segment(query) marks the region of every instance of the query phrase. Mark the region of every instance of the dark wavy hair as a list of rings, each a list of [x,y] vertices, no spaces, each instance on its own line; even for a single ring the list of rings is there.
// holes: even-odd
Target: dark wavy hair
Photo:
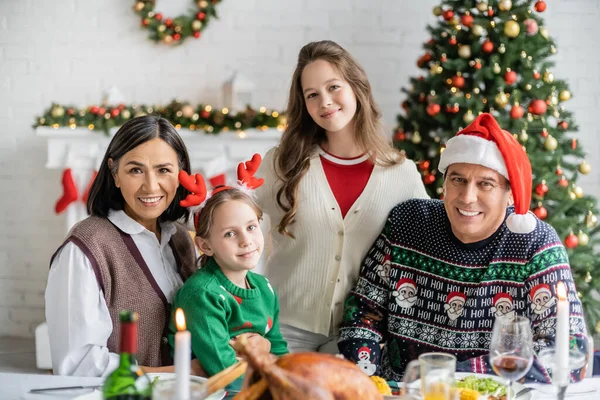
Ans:
[[[188,151],[183,141],[171,123],[166,119],[159,116],[148,115],[134,118],[125,123],[117,132],[110,142],[99,169],[98,174],[91,187],[87,203],[87,210],[90,215],[102,217],[107,217],[110,209],[117,210],[124,210],[125,201],[119,188],[117,188],[113,176],[117,172],[120,159],[127,153],[142,144],[157,138],[164,140],[177,153],[179,169],[191,173]],[[172,202],[159,218],[160,222],[183,219],[187,220],[189,214],[188,210],[179,204],[190,192],[180,184]],[[109,159],[114,161],[111,169],[108,164]]]

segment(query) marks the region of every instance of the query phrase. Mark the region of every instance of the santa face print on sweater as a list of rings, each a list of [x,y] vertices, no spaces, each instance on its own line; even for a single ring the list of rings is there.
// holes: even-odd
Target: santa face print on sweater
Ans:
[[[501,292],[494,296],[493,300],[493,304],[495,304],[491,307],[491,311],[496,317],[509,316],[515,316],[515,313],[513,309],[514,305],[513,304],[513,299],[511,295],[507,293]]]
[[[446,303],[444,307],[451,322],[455,322],[463,313],[466,300],[466,294],[459,292],[450,292],[447,297]]]
[[[417,288],[416,283],[411,279],[407,278],[403,278],[398,281],[396,286],[396,290],[391,293],[399,307],[405,308],[409,308],[413,306],[418,299],[417,294]]]
[[[531,302],[531,307],[534,313],[541,316],[547,312],[556,302],[556,297],[553,296],[551,291],[549,285],[545,284],[538,284],[531,289],[529,295]]]

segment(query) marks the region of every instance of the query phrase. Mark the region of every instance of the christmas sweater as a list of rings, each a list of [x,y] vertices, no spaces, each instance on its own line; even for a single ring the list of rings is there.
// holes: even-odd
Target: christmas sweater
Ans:
[[[213,375],[232,365],[237,361],[235,351],[229,344],[229,340],[243,333],[258,333],[271,342],[271,353],[278,356],[288,353],[287,344],[281,334],[279,324],[279,304],[276,294],[266,278],[253,272],[246,273],[250,289],[243,289],[232,283],[223,273],[212,257],[205,266],[195,272],[185,283],[176,295],[173,304],[173,311],[182,307],[186,318],[187,328],[191,333],[192,352],[209,376]],[[170,325],[170,342],[173,346],[176,329],[173,316]]]
[[[530,319],[535,353],[548,346],[554,346],[556,326],[556,305],[555,288],[558,281],[565,282],[570,302],[570,329],[572,340],[583,352],[588,348],[582,308],[575,288],[565,249],[553,228],[538,219],[535,231],[528,234],[517,234],[509,231],[504,222],[492,236],[480,242],[465,244],[454,237],[442,201],[414,199],[396,206],[391,212],[384,228],[368,253],[362,265],[358,282],[345,303],[344,315],[338,345],[345,357],[354,361],[369,374],[378,374],[389,380],[400,381],[408,362],[427,352],[446,352],[457,356],[457,371],[493,374],[488,356],[495,317],[507,314],[523,315]],[[551,374],[534,356],[534,363],[524,378],[529,381],[551,382]],[[571,376],[574,381],[581,380],[580,371],[572,371]],[[514,211],[510,206],[507,216]]]

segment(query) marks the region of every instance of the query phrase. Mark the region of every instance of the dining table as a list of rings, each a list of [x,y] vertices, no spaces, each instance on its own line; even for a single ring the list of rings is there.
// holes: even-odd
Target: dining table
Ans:
[[[104,378],[92,377],[83,377],[61,376],[46,374],[0,373],[0,400],[41,400],[74,399],[99,388],[103,384]],[[600,400],[600,377],[587,378],[580,382],[569,385],[566,398],[576,400]],[[529,396],[523,396],[522,399],[539,400],[549,400],[557,398],[552,394],[553,388],[549,385],[526,383],[524,386],[533,388]],[[39,393],[30,393],[31,389],[58,387],[73,387],[80,386],[87,388]],[[233,397],[234,393],[229,393],[226,399]]]

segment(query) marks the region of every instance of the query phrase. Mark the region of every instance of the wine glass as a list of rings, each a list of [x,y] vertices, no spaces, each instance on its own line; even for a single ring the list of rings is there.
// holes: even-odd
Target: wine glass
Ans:
[[[529,319],[522,316],[504,316],[497,317],[493,327],[492,339],[490,347],[490,361],[496,374],[504,378],[508,381],[506,398],[511,400],[514,396],[512,386],[513,381],[520,379],[528,372],[533,362],[533,338]]]

